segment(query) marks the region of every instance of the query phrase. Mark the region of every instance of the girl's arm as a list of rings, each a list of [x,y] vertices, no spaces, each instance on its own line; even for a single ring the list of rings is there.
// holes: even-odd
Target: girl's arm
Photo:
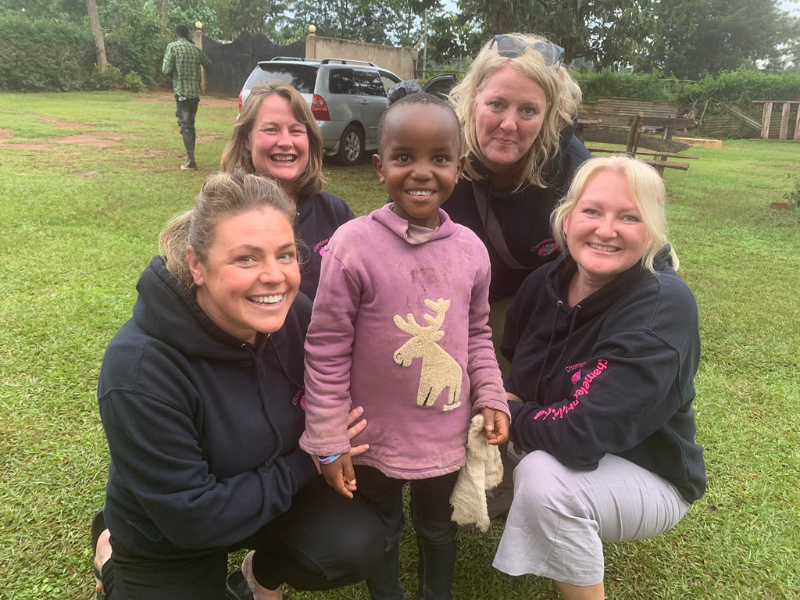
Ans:
[[[484,268],[479,274],[473,287],[469,313],[469,328],[467,370],[470,384],[471,401],[473,405],[473,414],[480,411],[484,417],[484,434],[492,445],[502,444],[508,439],[510,416],[505,392],[491,339],[491,330],[488,324],[489,314],[489,284],[491,276],[487,254]]]
[[[358,311],[362,291],[335,254],[335,243],[333,240],[323,259],[319,285],[305,345],[306,354],[305,393],[306,429],[301,438],[300,445],[309,455],[328,456],[349,453],[350,443],[347,434],[347,419],[350,408],[350,375],[352,363],[352,348],[354,336],[354,324]]]

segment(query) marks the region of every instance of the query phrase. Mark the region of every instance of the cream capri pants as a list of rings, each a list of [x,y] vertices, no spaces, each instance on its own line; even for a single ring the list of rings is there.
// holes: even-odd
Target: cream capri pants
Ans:
[[[595,471],[581,471],[568,468],[545,451],[536,451],[523,457],[514,471],[514,495],[504,532],[492,566],[512,576],[532,574],[580,586],[590,586],[602,582],[604,577],[603,542],[629,541],[653,537],[666,532],[677,524],[690,507],[673,485],[655,474],[615,455],[605,454]]]

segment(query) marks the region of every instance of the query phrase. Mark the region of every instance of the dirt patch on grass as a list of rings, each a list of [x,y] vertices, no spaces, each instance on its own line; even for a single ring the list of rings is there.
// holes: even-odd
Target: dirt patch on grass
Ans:
[[[217,134],[219,135],[213,135],[199,136],[195,139],[197,143],[207,143],[214,142],[227,141],[229,137]]]
[[[201,97],[200,106],[206,106],[224,108],[232,108],[238,110],[238,98],[212,97]]]
[[[230,108],[238,111],[238,98],[233,98],[213,96],[202,96],[200,100],[200,108],[207,107]],[[134,102],[159,103],[174,103],[174,95],[165,93],[153,96],[133,99]]]
[[[7,148],[15,149],[20,150],[35,150],[46,151],[51,148],[46,144],[9,144],[0,142],[0,146]]]
[[[83,134],[60,138],[52,138],[50,141],[54,143],[65,144],[78,145],[103,148],[118,145],[122,139],[130,139],[135,137],[134,135],[109,132],[100,132],[93,134]]]
[[[29,114],[28,116],[34,117],[54,127],[62,129],[75,130],[85,129],[90,130],[98,130],[102,127],[91,125],[87,125],[69,121],[53,116]]]
[[[14,133],[15,133],[13,129],[0,129],[0,140],[11,139],[14,137]]]
[[[0,138],[0,146],[7,148],[26,150],[50,150],[52,144],[74,145],[103,148],[114,146],[119,146],[121,140],[134,138],[135,136],[131,134],[126,134],[102,131],[102,132],[81,134],[77,135],[59,138],[44,138],[38,141],[43,143],[24,143],[35,141],[30,139]]]

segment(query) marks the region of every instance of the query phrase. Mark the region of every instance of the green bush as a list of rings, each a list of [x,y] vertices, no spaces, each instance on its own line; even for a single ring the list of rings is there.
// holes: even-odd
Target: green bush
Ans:
[[[677,99],[676,89],[680,87],[680,82],[673,78],[663,79],[658,73],[646,74],[619,73],[611,69],[604,69],[598,72],[572,73],[580,85],[584,96],[584,102],[594,102],[601,98],[620,98],[635,100],[668,103],[675,103]]]
[[[130,16],[123,27],[109,31],[105,37],[106,49],[108,60],[124,72],[136,72],[145,84],[164,83],[168,81],[161,72],[161,64],[166,46],[173,40],[172,35],[161,37],[159,23],[148,15],[144,14],[136,16]]]
[[[750,69],[741,68],[735,71],[722,72],[715,77],[707,76],[699,82],[688,84],[682,87],[677,96],[677,102],[684,106],[704,105],[707,100],[709,108],[712,112],[721,108],[728,104],[736,104],[747,110],[751,110],[750,101],[755,100],[800,100],[800,75],[793,73],[767,73]]]
[[[594,102],[601,98],[616,98],[676,104],[688,109],[692,107],[705,107],[708,114],[725,112],[729,104],[738,105],[746,111],[752,110],[751,100],[800,100],[800,75],[793,73],[768,73],[751,69],[742,68],[735,71],[725,71],[716,76],[707,76],[699,82],[683,81],[673,78],[663,78],[659,73],[643,74],[618,73],[607,68],[599,72],[572,73],[582,88],[585,102]]]
[[[101,72],[97,66],[91,78],[92,83],[97,90],[108,90],[119,87],[122,85],[123,78],[120,69],[109,64],[104,71]]]
[[[89,83],[96,57],[92,35],[87,29],[73,23],[48,20],[32,21],[26,17],[9,13],[0,17],[0,90],[33,92],[42,91],[67,91],[85,89]]]
[[[123,86],[127,89],[131,90],[135,92],[143,92],[147,90],[147,87],[142,80],[142,78],[134,71],[132,71],[126,75],[123,81]]]
[[[787,174],[787,177],[793,177],[794,181],[794,189],[790,191],[784,193],[784,199],[790,202],[793,202],[800,210],[800,176],[796,175],[792,176]]]

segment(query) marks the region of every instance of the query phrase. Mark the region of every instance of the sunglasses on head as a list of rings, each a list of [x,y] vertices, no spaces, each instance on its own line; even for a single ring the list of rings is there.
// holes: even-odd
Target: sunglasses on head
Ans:
[[[489,47],[490,49],[496,45],[498,53],[502,56],[508,58],[516,58],[522,55],[526,48],[531,48],[541,55],[547,65],[559,68],[563,62],[564,50],[562,47],[546,42],[536,42],[530,43],[519,37],[508,35],[496,35],[493,39]]]

